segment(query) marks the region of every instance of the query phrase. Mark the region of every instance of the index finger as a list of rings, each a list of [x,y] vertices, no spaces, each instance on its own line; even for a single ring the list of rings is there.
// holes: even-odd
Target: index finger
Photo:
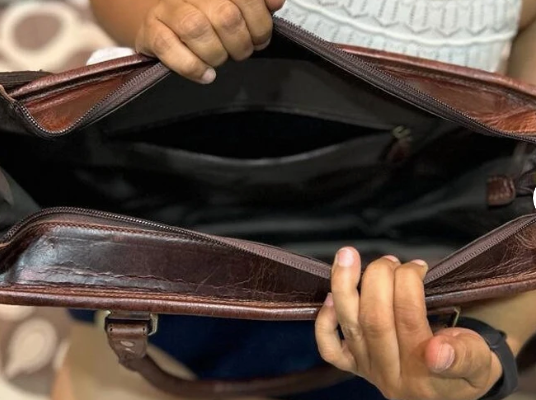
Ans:
[[[363,332],[359,323],[360,296],[357,288],[361,277],[361,259],[359,253],[354,249],[350,247],[340,249],[336,256],[332,271],[331,282],[331,288],[336,316],[347,344],[356,359],[358,368],[361,373],[365,373],[369,365],[368,356],[368,351]]]
[[[427,318],[427,313],[423,280],[428,268],[424,261],[418,260],[398,267],[395,271],[394,308],[395,316],[395,324],[396,328],[401,360],[403,361],[409,357],[414,357],[414,350],[434,336]]]

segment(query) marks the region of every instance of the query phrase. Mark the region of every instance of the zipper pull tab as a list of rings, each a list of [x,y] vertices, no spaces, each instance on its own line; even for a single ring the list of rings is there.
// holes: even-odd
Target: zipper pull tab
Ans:
[[[412,134],[412,130],[404,126],[398,126],[391,131],[394,141],[387,153],[386,160],[391,163],[395,163],[400,162],[408,158],[411,153],[411,144],[413,139]]]

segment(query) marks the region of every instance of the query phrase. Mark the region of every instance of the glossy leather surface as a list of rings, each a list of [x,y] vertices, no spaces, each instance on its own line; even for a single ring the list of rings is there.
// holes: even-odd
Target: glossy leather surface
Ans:
[[[330,267],[323,262],[273,247],[236,239],[206,235],[171,227],[159,228],[119,221],[109,221],[89,215],[59,213],[37,218],[22,228],[11,238],[0,245],[0,301],[9,303],[168,313],[255,319],[280,320],[313,319],[329,290]],[[429,310],[452,306],[458,306],[475,301],[503,296],[536,288],[536,264],[532,262],[536,231],[536,216],[526,216],[518,219],[479,239],[431,268],[425,282]]]

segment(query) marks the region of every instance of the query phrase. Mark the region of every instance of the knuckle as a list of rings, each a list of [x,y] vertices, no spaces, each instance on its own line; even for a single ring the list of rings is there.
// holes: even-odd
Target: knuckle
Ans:
[[[241,28],[243,24],[243,17],[241,12],[239,8],[228,0],[219,4],[215,9],[215,25],[219,28],[229,31],[235,31]]]
[[[210,33],[211,29],[211,25],[209,20],[205,15],[198,11],[192,11],[182,16],[178,23],[178,30],[181,37],[187,40],[194,40],[202,37]]]
[[[482,365],[479,365],[481,360],[475,359],[474,354],[466,345],[460,344],[456,349],[456,357],[455,364],[458,366],[462,366],[468,369],[468,370],[472,370],[473,368],[478,366],[482,367]]]
[[[321,335],[325,335],[327,333],[332,333],[333,331],[333,327],[327,322],[326,322],[325,318],[318,317],[315,322],[314,324],[315,326],[315,330],[317,337]]]
[[[220,66],[225,63],[228,59],[228,53],[225,51],[221,51],[218,56],[216,56],[214,61],[212,65],[214,67],[216,67]]]
[[[319,353],[322,359],[326,362],[330,364],[335,364],[338,359],[338,355],[337,352],[332,349],[328,348],[324,348],[320,347],[319,349]]]
[[[271,19],[270,19],[260,32],[257,35],[255,39],[257,44],[263,44],[267,42],[271,38],[273,30],[273,23]]]
[[[359,324],[363,330],[369,334],[377,336],[382,336],[392,328],[388,317],[387,317],[382,313],[375,310],[370,311],[362,312],[359,317]]]
[[[402,398],[406,398],[401,392],[398,385],[386,381],[382,380],[376,381],[375,385],[381,393],[384,398],[388,400],[398,400]],[[419,400],[423,400],[420,397]]]
[[[359,325],[341,324],[341,330],[346,340],[353,341],[361,339],[363,336],[363,332],[360,326]]]
[[[159,17],[160,13],[162,13],[161,7],[158,7],[158,6],[149,10],[147,14],[146,13],[145,22],[147,24],[154,24],[154,23],[159,21],[158,15]]]
[[[413,389],[409,391],[411,393],[408,397],[413,398],[417,398],[421,400],[431,400],[437,398],[437,391],[430,385],[424,383],[422,378],[420,382],[412,382]]]
[[[251,9],[256,10],[260,9],[261,7],[265,7],[262,0],[238,0],[238,1],[242,7]]]
[[[163,32],[160,30],[156,30],[153,34],[150,40],[149,46],[156,55],[161,56],[167,54],[172,50],[175,39],[172,34]]]
[[[427,386],[426,387],[422,387],[419,391],[419,398],[421,398],[424,400],[431,400],[436,398],[437,396],[437,391],[432,388],[433,387]]]
[[[373,379],[373,383],[380,392],[385,399],[388,400],[393,400],[400,397],[398,397],[399,393],[395,390],[395,386],[391,384],[388,383],[385,379],[381,378],[377,379]]]
[[[252,27],[251,32],[253,41],[255,45],[261,45],[267,42],[271,37],[273,26],[273,21],[269,13],[266,8],[266,4],[262,1],[254,0],[242,0],[243,8],[247,8],[252,11],[248,14],[248,26]]]
[[[394,303],[394,311],[395,315],[400,327],[404,329],[407,332],[418,332],[423,328],[420,324],[415,321],[420,322],[422,318],[415,318],[421,316],[425,316],[425,311],[418,306],[417,305],[406,302],[399,301]]]
[[[202,63],[198,60],[193,58],[191,59],[182,60],[182,63],[178,66],[179,72],[181,75],[194,78],[200,77],[204,71]]]
[[[400,398],[396,392],[390,388],[379,388],[380,391],[383,397],[385,397],[386,400],[397,400]]]
[[[242,61],[248,59],[253,53],[254,49],[252,45],[249,45],[241,52],[235,55],[234,58],[237,61]]]

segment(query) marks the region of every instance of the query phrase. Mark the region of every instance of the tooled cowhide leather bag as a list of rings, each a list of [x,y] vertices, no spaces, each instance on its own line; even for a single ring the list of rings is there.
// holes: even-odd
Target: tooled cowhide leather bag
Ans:
[[[357,247],[366,261],[390,252],[404,259],[424,258],[433,264],[425,279],[426,301],[433,326],[454,325],[460,309],[473,303],[536,289],[536,218],[532,197],[536,180],[536,88],[499,75],[367,49],[341,46],[322,40],[277,17],[271,46],[243,63],[230,62],[219,69],[217,82],[206,87],[184,80],[153,58],[137,55],[57,74],[38,71],[0,74],[0,283],[0,303],[109,311],[105,327],[111,347],[125,367],[134,370],[163,391],[193,397],[224,397],[234,395],[280,395],[323,387],[347,379],[348,375],[327,366],[291,375],[240,381],[188,381],[173,376],[162,370],[146,353],[148,337],[155,332],[158,313],[278,321],[313,320],[329,289],[330,261],[336,250],[345,244]]]

